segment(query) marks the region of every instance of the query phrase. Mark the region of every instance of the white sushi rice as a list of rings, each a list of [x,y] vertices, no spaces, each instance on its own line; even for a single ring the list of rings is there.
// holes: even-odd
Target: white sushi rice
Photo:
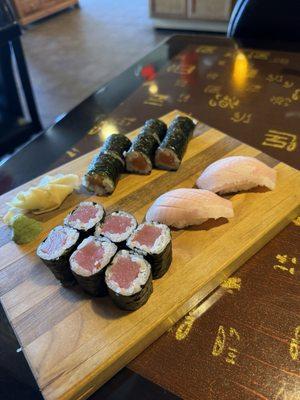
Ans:
[[[94,203],[89,201],[85,201],[78,204],[78,205],[64,220],[64,224],[72,227],[73,228],[80,230],[84,230],[86,231],[92,228],[96,225],[96,223],[102,220],[104,213],[104,209],[102,205],[97,203],[97,204]],[[96,215],[95,218],[91,218],[87,223],[83,224],[79,218],[73,221],[69,221],[69,219],[72,214],[77,208],[81,207],[85,207],[86,206],[91,206],[97,209]]]
[[[116,255],[113,260],[112,264],[106,269],[105,274],[105,280],[108,287],[116,293],[120,294],[124,296],[130,296],[137,293],[141,291],[142,288],[148,280],[151,273],[151,267],[149,263],[141,256],[127,250],[120,250]],[[117,263],[120,257],[129,257],[132,261],[137,263],[141,266],[137,277],[133,280],[128,288],[121,288],[112,278],[114,265]]]
[[[131,223],[126,229],[123,233],[115,233],[107,232],[103,233],[103,235],[109,239],[114,242],[121,242],[127,239],[132,232],[136,229],[137,223],[134,217],[130,214],[123,211],[119,211],[111,213],[107,217],[111,215],[123,216],[131,219]],[[102,235],[102,226],[104,224],[97,224],[95,232],[95,236],[99,236]],[[104,223],[105,225],[105,220]]]
[[[113,192],[115,188],[115,186],[112,180],[108,177],[103,174],[97,174],[89,175],[91,174],[86,174],[82,179],[82,185],[87,188],[90,192],[94,192],[95,194],[100,195],[109,194]],[[93,183],[89,180],[93,178]],[[95,177],[97,181],[97,183],[96,184]]]
[[[153,254],[158,254],[162,253],[171,240],[171,233],[169,227],[163,224],[152,222],[147,222],[140,224],[137,228],[129,238],[127,242],[127,246],[133,250],[137,249],[144,254],[148,253]],[[135,239],[136,234],[146,226],[153,226],[157,227],[161,229],[161,233],[152,246],[142,245]]]
[[[79,232],[76,230],[70,227],[64,226],[58,226],[53,229],[52,229],[48,235],[48,236],[45,241],[42,242],[37,249],[37,254],[41,259],[48,260],[55,260],[62,256],[66,250],[73,246],[77,241],[79,237]],[[50,254],[43,251],[44,243],[51,239],[51,233],[53,232],[61,232],[61,233],[65,232],[67,236],[66,243],[58,249],[55,251],[50,253]]]
[[[78,247],[76,251],[72,254],[70,258],[70,262],[71,270],[77,274],[81,276],[85,276],[85,277],[94,275],[107,265],[115,254],[117,250],[117,246],[106,238],[97,238],[93,236],[89,236],[88,238],[84,239]],[[75,259],[77,252],[92,242],[94,242],[98,247],[102,246],[104,249],[104,253],[99,264],[99,260],[95,260],[95,267],[91,271],[84,268],[78,263]]]

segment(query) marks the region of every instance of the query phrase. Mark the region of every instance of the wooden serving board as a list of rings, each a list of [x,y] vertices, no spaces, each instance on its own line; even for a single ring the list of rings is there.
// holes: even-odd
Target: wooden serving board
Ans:
[[[193,187],[197,176],[209,164],[222,157],[233,155],[245,155],[259,158],[278,171],[278,181],[275,191],[257,190],[232,195],[235,215],[230,221],[222,220],[207,223],[195,228],[173,232],[173,260],[170,270],[163,278],[154,282],[154,292],[147,304],[136,312],[128,313],[114,307],[109,298],[91,299],[78,288],[66,289],[61,287],[50,272],[35,255],[37,245],[55,225],[62,223],[64,216],[80,201],[89,196],[82,194],[72,194],[58,210],[39,216],[44,223],[44,231],[36,241],[28,245],[17,246],[5,236],[6,227],[0,226],[0,295],[3,306],[21,344],[24,352],[43,394],[46,399],[85,399],[200,301],[276,234],[299,212],[299,175],[298,171],[263,154],[259,151],[202,124],[198,129],[199,135],[191,140],[180,169],[176,172],[154,171],[148,176],[124,175],[111,197],[90,197],[110,210],[121,209],[134,213],[141,222],[148,207],[161,194],[176,187]],[[95,151],[50,172],[83,174]],[[7,202],[18,192],[36,183],[39,178],[2,196],[0,210],[1,215],[5,212]],[[181,112],[174,111],[161,118],[168,123]]]

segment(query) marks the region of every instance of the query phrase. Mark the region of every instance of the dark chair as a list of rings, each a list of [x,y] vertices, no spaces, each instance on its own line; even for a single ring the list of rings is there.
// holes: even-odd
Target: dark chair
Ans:
[[[226,36],[244,39],[256,39],[290,41],[300,41],[300,0],[237,0],[230,19]]]
[[[0,5],[0,156],[8,152],[12,151],[18,146],[28,140],[32,134],[37,133],[42,130],[32,90],[26,63],[20,39],[21,34],[21,30],[15,19],[13,12],[7,0],[1,0]],[[17,83],[16,74],[18,74],[20,84]],[[15,59],[15,69],[13,59]]]

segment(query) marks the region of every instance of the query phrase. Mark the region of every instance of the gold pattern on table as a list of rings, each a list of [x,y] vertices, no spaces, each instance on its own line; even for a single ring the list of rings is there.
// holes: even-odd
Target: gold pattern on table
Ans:
[[[121,118],[116,120],[118,126],[123,127],[127,127],[129,126],[137,120],[137,118],[135,117],[123,117]]]
[[[200,304],[191,310],[184,318],[176,330],[175,336],[176,340],[180,341],[185,339],[188,335],[195,321],[201,314],[203,310],[202,305]]]
[[[190,96],[192,95],[188,94],[181,93],[177,99],[178,102],[181,103],[185,103],[192,97]]]
[[[80,154],[80,150],[75,147],[71,148],[70,150],[66,151],[66,154],[71,158],[73,158],[79,154]]]
[[[291,81],[285,80],[284,81],[284,76],[280,74],[269,74],[266,78],[267,81],[271,83],[276,83],[281,84],[282,87],[288,89],[293,87],[295,83]]]
[[[286,107],[288,107],[292,102],[292,100],[290,98],[282,96],[273,96],[270,98],[270,102],[275,105]]]
[[[290,60],[288,58],[280,57],[276,57],[273,59],[269,60],[270,63],[281,64],[281,65],[285,65],[289,64]]]
[[[225,289],[228,293],[233,294],[234,292],[234,290],[239,291],[240,291],[241,287],[241,278],[234,277],[230,277],[222,282],[220,286]]]
[[[293,101],[297,101],[300,100],[300,89],[295,89],[295,90],[292,94],[291,98]]]
[[[217,335],[212,349],[212,355],[216,357],[224,356],[225,362],[234,365],[236,361],[238,354],[238,350],[235,346],[240,340],[240,336],[238,332],[235,328],[231,327],[226,330],[221,324],[218,329]]]
[[[203,45],[196,47],[196,53],[207,54],[213,54],[217,48],[216,46]]]
[[[175,82],[175,87],[179,87],[183,88],[187,86],[188,82],[185,80],[181,79],[177,79]]]
[[[281,271],[290,273],[292,275],[296,274],[295,273],[295,266],[297,263],[297,258],[295,257],[291,257],[287,255],[282,255],[278,254],[276,257],[276,260],[280,263],[272,266],[274,270],[279,270]]]
[[[300,216],[297,217],[297,218],[293,220],[294,225],[299,226],[300,226]]]
[[[295,151],[297,147],[297,136],[294,134],[289,133],[276,130],[272,129],[271,129],[265,134],[265,138],[262,144],[262,145],[286,150],[290,152]]]
[[[268,60],[270,55],[270,52],[266,51],[254,50],[250,51],[245,51],[248,59],[263,60]]]
[[[229,108],[229,109],[233,109],[239,105],[240,101],[235,96],[231,96],[227,95],[216,94],[213,98],[210,98],[208,102],[209,106],[214,107],[219,107],[224,109]]]
[[[252,83],[248,84],[245,88],[245,91],[253,93],[257,93],[262,89],[262,85],[257,84],[253,84]]]
[[[247,73],[247,78],[255,78],[257,75],[258,71],[259,70],[251,67],[249,67]]]
[[[234,112],[233,115],[230,119],[235,123],[240,123],[249,124],[251,122],[252,114],[250,113],[244,113],[237,111],[238,112]]]
[[[167,72],[172,73],[183,75],[189,75],[195,70],[196,66],[191,64],[172,64],[167,67]]]
[[[300,351],[300,325],[296,327],[294,333],[294,338],[293,336],[290,343],[289,352],[292,359],[292,360],[296,361],[299,359]]]
[[[226,60],[219,60],[218,63],[219,66],[225,66],[226,64]]]
[[[220,92],[222,88],[222,86],[218,85],[207,85],[204,89],[204,93],[215,94],[221,93]]]
[[[158,94],[152,94],[150,93],[148,97],[144,102],[144,104],[151,105],[159,107],[161,107],[168,101],[169,97],[170,96],[162,94],[156,93]]]
[[[235,56],[235,52],[231,51],[227,51],[224,55],[225,58],[233,58]]]
[[[207,79],[214,80],[218,78],[219,77],[219,73],[215,72],[208,72],[206,76]]]

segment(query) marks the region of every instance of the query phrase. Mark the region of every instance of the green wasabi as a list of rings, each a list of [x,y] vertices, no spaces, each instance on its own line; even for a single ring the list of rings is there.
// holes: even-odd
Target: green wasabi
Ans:
[[[12,238],[16,244],[20,244],[18,245],[29,243],[35,239],[39,234],[42,230],[42,226],[39,222],[24,215],[18,215],[14,218],[11,226],[13,230],[13,236]]]

